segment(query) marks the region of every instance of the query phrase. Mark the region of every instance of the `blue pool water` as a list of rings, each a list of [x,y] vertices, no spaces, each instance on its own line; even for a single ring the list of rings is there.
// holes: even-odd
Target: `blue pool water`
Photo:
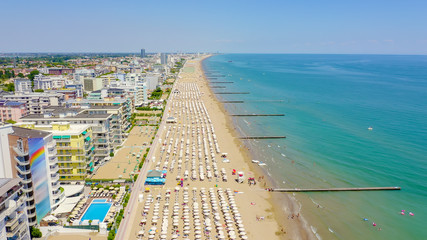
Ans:
[[[81,221],[88,220],[100,220],[100,222],[102,222],[107,214],[111,206],[111,203],[106,203],[105,200],[102,202],[99,201],[101,200],[93,200],[93,201],[81,219]]]
[[[106,199],[95,199],[91,202],[94,203],[105,203],[106,201]]]

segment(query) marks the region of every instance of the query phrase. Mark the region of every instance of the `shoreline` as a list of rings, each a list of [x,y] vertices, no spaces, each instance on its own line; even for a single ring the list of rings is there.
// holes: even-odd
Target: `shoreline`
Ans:
[[[280,193],[274,194],[269,192],[267,201],[269,202],[273,209],[273,215],[279,227],[283,226],[286,233],[281,235],[280,239],[316,239],[313,234],[306,220],[301,216],[294,220],[287,217],[294,212],[298,207],[296,202],[286,193]],[[234,142],[240,146],[245,146],[244,148],[240,147],[239,150],[243,157],[243,161],[247,164],[250,170],[255,173],[256,179],[260,176],[263,176],[263,180],[258,183],[262,184],[264,182],[265,186],[272,188],[276,185],[272,177],[268,175],[266,170],[259,166],[255,165],[251,161],[256,154],[248,148],[244,141],[238,138],[241,134],[238,130],[236,125],[223,104],[219,101],[218,97],[214,94],[212,89],[209,85],[203,66],[203,61],[213,56],[211,55],[204,58],[198,63],[203,74],[203,79],[206,83],[209,93],[217,106],[219,107],[225,118],[227,130],[229,130],[231,134],[235,139]]]

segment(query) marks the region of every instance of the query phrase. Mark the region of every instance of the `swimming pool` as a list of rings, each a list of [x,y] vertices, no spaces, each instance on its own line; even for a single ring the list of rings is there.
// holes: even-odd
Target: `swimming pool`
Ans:
[[[107,214],[112,204],[107,202],[106,203],[106,199],[94,199],[86,211],[81,219],[81,221],[88,220],[98,220],[103,223],[105,217]]]

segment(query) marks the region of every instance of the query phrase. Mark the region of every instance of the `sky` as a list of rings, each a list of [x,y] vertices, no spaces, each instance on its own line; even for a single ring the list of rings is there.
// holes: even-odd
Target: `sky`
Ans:
[[[2,0],[0,15],[0,52],[137,52],[143,47],[148,52],[210,52],[233,53],[311,53],[352,54],[427,54],[427,1],[402,0],[359,0],[355,1],[339,0],[281,0],[273,1],[231,0],[193,1],[189,0],[161,1],[147,0],[123,1],[95,0],[52,1],[40,0]]]

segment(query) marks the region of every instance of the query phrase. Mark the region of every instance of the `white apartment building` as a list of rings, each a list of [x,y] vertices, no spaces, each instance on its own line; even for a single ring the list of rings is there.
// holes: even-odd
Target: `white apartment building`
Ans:
[[[30,236],[25,197],[22,186],[20,184],[20,179],[13,178],[0,178],[0,239],[9,240],[9,239],[18,240],[29,240]]]
[[[8,170],[11,169],[11,162],[9,161],[10,157],[8,135],[13,132],[12,128],[12,124],[6,124],[0,123],[0,176],[4,177],[5,178],[11,178],[13,177],[12,172]]]
[[[40,93],[18,94],[14,93],[16,94],[4,95],[3,99],[11,101],[21,102],[26,103],[27,111],[28,114],[41,114],[45,111],[43,109],[49,106],[60,106],[64,100],[64,95],[59,93]]]
[[[32,92],[32,86],[31,81],[32,80],[28,79],[19,78],[14,80],[15,89],[15,93],[28,93]]]
[[[63,76],[62,75],[52,76],[47,76],[40,74],[38,75],[36,75],[34,79],[34,89],[41,89],[45,90],[56,89],[60,89],[64,87],[67,79]]]
[[[142,81],[138,81],[136,84],[136,88],[135,101],[135,106],[140,106],[148,103],[147,90],[147,83]]]
[[[144,79],[147,85],[147,89],[151,91],[155,90],[159,84],[159,75],[147,75]]]
[[[94,69],[75,69],[75,72],[73,73],[73,77],[76,81],[81,82],[83,82],[83,79],[86,77],[96,77],[96,74]]]
[[[129,73],[127,74],[126,74],[124,83],[122,83],[126,86],[136,86],[136,83],[139,81],[143,81],[143,78],[142,73]]]

